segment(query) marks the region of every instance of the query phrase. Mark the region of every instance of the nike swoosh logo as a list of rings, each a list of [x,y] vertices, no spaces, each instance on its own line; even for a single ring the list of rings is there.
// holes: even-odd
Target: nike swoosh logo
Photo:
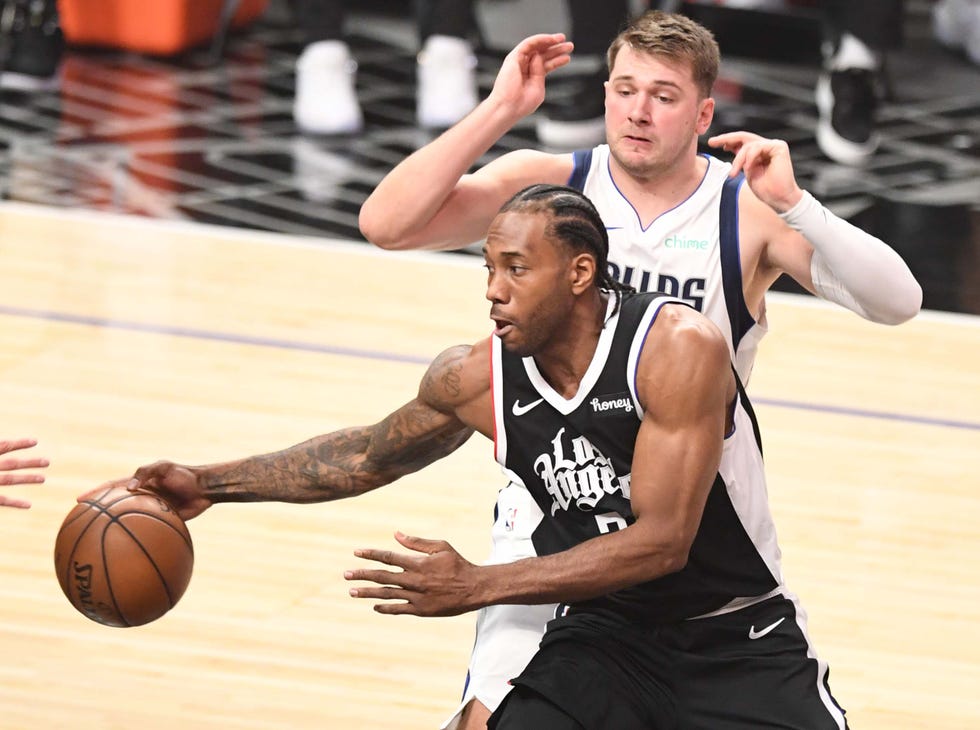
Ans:
[[[756,640],[766,635],[771,632],[785,620],[785,616],[757,632],[755,631],[754,624],[750,629],[748,636],[749,640]]]
[[[514,416],[522,416],[544,401],[544,397],[525,405],[520,404],[519,400],[515,401],[512,410]]]

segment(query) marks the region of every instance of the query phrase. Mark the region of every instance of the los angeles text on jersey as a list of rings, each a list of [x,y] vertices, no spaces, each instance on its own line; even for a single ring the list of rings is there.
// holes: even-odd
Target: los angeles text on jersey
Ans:
[[[658,274],[653,272],[629,266],[622,268],[611,262],[608,265],[612,277],[621,282],[635,288],[638,292],[660,291],[671,296],[679,298],[689,303],[699,311],[703,310],[706,279],[697,277],[687,279],[662,273]]]
[[[539,455],[534,462],[535,473],[540,477],[547,491],[552,497],[551,516],[555,515],[559,510],[566,511],[574,507],[582,511],[592,511],[605,495],[619,494],[628,499],[630,495],[630,474],[616,476],[610,461],[584,436],[566,437],[566,428],[562,427],[551,442],[552,452]]]

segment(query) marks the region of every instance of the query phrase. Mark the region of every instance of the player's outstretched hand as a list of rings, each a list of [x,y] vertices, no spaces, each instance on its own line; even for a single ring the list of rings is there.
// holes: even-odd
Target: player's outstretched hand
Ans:
[[[537,34],[524,39],[505,57],[497,76],[489,98],[494,102],[503,105],[516,118],[523,118],[537,109],[545,99],[545,77],[553,71],[569,63],[573,44],[565,39],[564,33],[551,34]]]
[[[365,569],[349,570],[344,573],[345,580],[366,581],[377,585],[350,588],[350,596],[357,598],[379,599],[386,602],[375,604],[374,611],[385,614],[405,614],[423,616],[452,616],[480,607],[473,599],[477,567],[460,556],[454,548],[444,540],[430,540],[408,536],[396,531],[395,539],[415,554],[396,553],[390,550],[360,549],[355,551],[355,556],[402,569],[398,571],[379,569]]]
[[[78,501],[90,499],[110,487],[123,487],[131,491],[148,491],[157,494],[174,508],[179,516],[185,521],[197,516],[211,506],[212,502],[206,496],[197,476],[191,468],[166,461],[159,461],[151,465],[140,467],[133,476],[109,481],[79,496]]]
[[[769,139],[747,132],[739,131],[713,136],[708,141],[708,145],[734,154],[730,176],[743,172],[752,192],[761,200],[780,213],[789,210],[802,198],[802,191],[796,182],[788,145],[784,140]]]
[[[41,469],[49,466],[49,461],[42,457],[0,458],[0,485],[4,486],[11,485],[42,483],[45,479],[44,475],[36,472],[24,472],[25,469]],[[30,448],[36,445],[37,441],[31,437],[11,440],[0,440],[0,456],[16,451]],[[0,506],[26,509],[30,507],[31,503],[24,499],[0,495]]]
[[[128,487],[130,491],[147,490],[158,494],[175,508],[182,519],[187,520],[197,516],[211,506],[212,502],[205,494],[197,475],[191,468],[167,461],[159,461],[150,465],[141,467],[136,472]]]

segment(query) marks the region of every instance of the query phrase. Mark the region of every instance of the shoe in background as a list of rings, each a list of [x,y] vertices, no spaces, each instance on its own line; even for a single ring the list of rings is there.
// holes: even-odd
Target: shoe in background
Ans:
[[[603,85],[608,76],[604,65],[600,65],[596,70],[575,80],[572,92],[551,102],[537,117],[536,128],[538,140],[545,146],[561,149],[578,149],[591,147],[605,142],[605,94]]]
[[[325,135],[357,133],[363,126],[363,115],[356,95],[355,80],[357,65],[350,54],[347,44],[341,41],[322,41],[308,45],[296,61],[296,85],[293,110],[294,121],[302,132]]]
[[[417,73],[417,121],[420,126],[426,128],[447,128],[458,122],[478,105],[476,70],[477,61],[469,42],[461,38],[442,35],[431,35],[425,42],[418,56]]]
[[[822,152],[834,161],[844,165],[859,166],[867,162],[877,149],[879,140],[875,127],[875,114],[877,105],[876,82],[881,62],[879,56],[850,34],[844,34],[835,48],[831,47],[825,55],[824,69],[818,79],[816,90],[818,117],[816,140]]]
[[[57,88],[59,84],[59,73],[64,47],[64,40],[59,21],[55,0],[6,0],[0,7],[0,88],[24,91],[42,91]]]
[[[934,36],[943,45],[954,50],[963,51],[973,64],[980,65],[980,0],[940,0],[933,7],[932,15]]]

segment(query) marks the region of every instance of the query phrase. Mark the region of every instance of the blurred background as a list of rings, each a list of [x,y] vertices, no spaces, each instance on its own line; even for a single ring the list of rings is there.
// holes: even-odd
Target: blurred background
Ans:
[[[412,3],[402,0],[364,0],[349,4],[344,37],[356,62],[356,89],[363,115],[363,130],[353,136],[301,133],[293,116],[298,61],[306,39],[294,7],[284,0],[205,0],[195,3],[128,3],[139,12],[126,11],[126,0],[60,0],[60,21],[68,44],[62,51],[53,37],[3,39],[6,63],[0,100],[0,196],[9,200],[203,222],[307,236],[361,240],[356,219],[361,201],[392,166],[439,131],[417,125],[415,59],[420,45]],[[855,168],[833,162],[816,145],[814,87],[820,70],[821,10],[815,1],[731,0],[727,2],[662,2],[693,16],[714,30],[723,49],[722,75],[715,89],[718,106],[711,134],[739,128],[788,140],[800,183],[835,211],[886,240],[902,254],[925,289],[925,308],[980,313],[980,69],[964,49],[945,46],[933,31],[933,0],[908,0],[902,20],[903,44],[888,53],[877,84],[879,149],[865,165]],[[504,52],[531,32],[570,30],[565,0],[477,0],[476,5],[476,79],[481,96],[488,92]],[[574,63],[553,78],[542,114],[577,92],[588,64]],[[549,146],[540,140],[530,118],[498,142],[486,159],[516,147]],[[47,81],[26,89],[4,81],[25,62],[58,67]],[[30,0],[12,0],[4,5],[31,5]],[[334,104],[330,93],[323,92],[323,105]]]

